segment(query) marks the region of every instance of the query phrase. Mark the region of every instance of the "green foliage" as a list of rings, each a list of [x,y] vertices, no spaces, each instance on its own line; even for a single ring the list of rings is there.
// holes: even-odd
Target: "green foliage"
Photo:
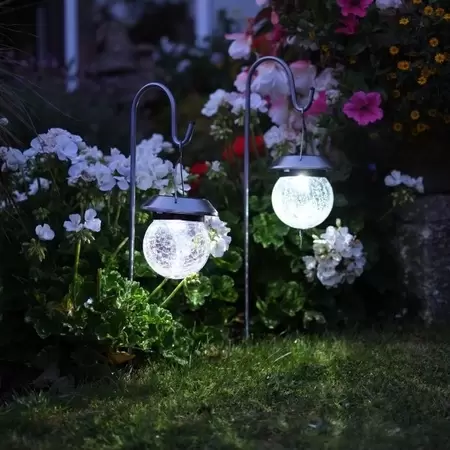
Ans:
[[[79,386],[55,395],[55,391],[17,397],[0,408],[1,449],[72,450],[122,450],[126,448],[184,449],[205,448],[217,450],[236,449],[339,449],[392,450],[447,449],[450,436],[447,414],[450,391],[448,376],[450,369],[450,349],[448,332],[415,330],[410,333],[360,333],[356,335],[270,339],[242,346],[209,346],[186,368],[158,362],[136,373],[126,374],[117,380]]]

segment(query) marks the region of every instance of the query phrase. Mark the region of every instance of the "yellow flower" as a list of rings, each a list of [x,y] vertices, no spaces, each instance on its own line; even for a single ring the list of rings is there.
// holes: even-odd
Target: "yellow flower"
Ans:
[[[441,53],[437,53],[434,58],[437,63],[441,64],[446,61],[445,55]]]
[[[401,25],[408,25],[410,21],[409,18],[405,17],[401,17],[403,18],[400,18],[399,23]]]
[[[417,83],[420,85],[423,85],[427,83],[427,78],[423,76],[422,76],[417,79]]]
[[[389,53],[392,55],[397,55],[399,52],[399,47],[395,46],[391,46],[389,50]]]
[[[426,6],[423,11],[425,15],[429,16],[433,14],[434,10],[433,7],[429,6]]]
[[[396,89],[392,91],[392,94],[393,98],[399,98],[401,95],[400,91]]]
[[[326,53],[329,52],[329,47],[326,45],[322,45],[321,48],[322,52]]]
[[[450,115],[444,115],[444,121],[447,125],[448,124],[450,123]]]
[[[435,109],[431,109],[428,111],[428,115],[431,117],[436,117],[437,115],[437,110]]]
[[[444,15],[445,14],[445,10],[442,8],[436,8],[435,13],[436,16],[440,16],[439,17]]]
[[[402,124],[397,122],[393,124],[393,130],[397,132],[401,132],[403,128],[403,125]]]
[[[397,65],[397,68],[400,70],[406,71],[410,69],[410,63],[407,61],[399,61]]]
[[[417,131],[420,133],[428,130],[429,128],[430,127],[426,124],[422,123],[418,123],[417,127]]]
[[[412,112],[411,110],[410,116],[412,120],[417,120],[419,119],[420,115],[419,111],[415,110],[413,110]]]
[[[417,4],[415,5],[421,4],[422,0],[413,0],[413,4]]]
[[[445,13],[447,14],[444,14],[443,18],[445,19],[443,20],[450,21],[450,13]]]
[[[436,38],[431,38],[429,41],[429,45],[432,47],[437,47],[439,44],[439,40]]]

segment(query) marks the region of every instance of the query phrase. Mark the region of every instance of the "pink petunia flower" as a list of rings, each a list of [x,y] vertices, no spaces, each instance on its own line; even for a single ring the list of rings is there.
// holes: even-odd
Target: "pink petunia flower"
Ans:
[[[352,95],[352,96],[343,107],[343,112],[347,117],[356,121],[361,126],[366,126],[371,123],[373,123],[383,118],[383,111],[380,106],[382,101],[381,96],[378,92],[371,92],[367,93],[360,91]]]
[[[374,0],[337,0],[337,3],[341,10],[342,15],[345,16],[353,15],[359,17],[366,17],[368,7],[372,4]]]
[[[317,116],[325,113],[326,112],[328,107],[327,102],[326,92],[324,91],[320,91],[316,96],[312,104],[310,109],[305,113],[306,116],[310,115],[311,116]]]
[[[358,17],[353,14],[349,14],[349,15],[340,19],[341,27],[336,28],[335,32],[339,34],[350,35],[352,35],[356,33],[358,28],[359,22],[359,21]]]

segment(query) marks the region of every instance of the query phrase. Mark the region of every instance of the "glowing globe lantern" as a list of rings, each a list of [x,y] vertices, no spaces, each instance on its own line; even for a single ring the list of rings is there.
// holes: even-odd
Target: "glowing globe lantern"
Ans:
[[[218,216],[217,212],[210,202],[204,199],[167,196],[154,196],[141,207],[145,211],[154,213],[154,220],[149,226],[144,236],[143,245],[143,253],[148,264],[157,274],[170,279],[183,279],[200,271],[205,265],[210,255],[211,244],[208,230],[204,222],[204,216]]]
[[[275,213],[281,221],[290,227],[302,230],[313,228],[321,224],[329,215],[334,205],[334,196],[332,187],[325,175],[331,168],[327,161],[320,156],[300,155],[289,155],[278,158],[270,168],[273,170],[281,171],[281,175],[275,184],[272,193],[272,205]]]

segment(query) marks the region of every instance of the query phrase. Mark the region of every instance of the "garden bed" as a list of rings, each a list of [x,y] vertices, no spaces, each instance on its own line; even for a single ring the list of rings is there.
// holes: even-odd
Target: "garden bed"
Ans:
[[[121,379],[91,386],[87,385],[61,397],[53,397],[42,394],[22,397],[0,410],[1,448],[10,449],[155,449],[342,449],[448,449],[450,445],[450,387],[447,379],[450,368],[450,341],[447,334],[419,332],[399,335],[371,333],[356,337],[280,339],[222,350],[213,350],[201,358],[194,357],[188,367],[173,366],[163,363],[152,366],[140,373],[125,376]]]

